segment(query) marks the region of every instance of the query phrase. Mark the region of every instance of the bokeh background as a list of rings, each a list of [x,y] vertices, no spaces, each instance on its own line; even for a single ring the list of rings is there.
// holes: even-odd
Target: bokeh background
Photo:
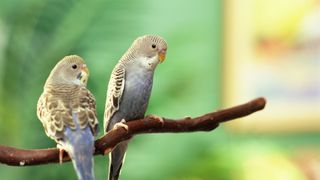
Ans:
[[[146,34],[157,34],[164,37],[169,45],[166,61],[160,65],[156,71],[152,95],[147,113],[172,118],[200,115],[224,107],[241,103],[257,96],[264,96],[273,100],[279,98],[268,91],[253,91],[256,93],[237,93],[247,79],[237,80],[244,71],[228,71],[240,67],[228,53],[234,53],[230,49],[238,47],[249,47],[243,38],[251,34],[251,29],[261,33],[254,34],[259,41],[255,41],[255,51],[260,52],[269,59],[282,59],[278,52],[293,54],[296,49],[291,46],[284,46],[297,41],[298,33],[294,32],[295,27],[285,22],[300,22],[302,10],[295,14],[297,7],[306,7],[305,11],[318,12],[318,0],[286,0],[280,5],[274,0],[264,4],[257,0],[242,0],[244,6],[235,6],[235,0],[172,1],[168,0],[156,1],[143,0],[119,1],[103,0],[92,1],[68,0],[31,0],[27,1],[9,0],[0,0],[0,144],[30,149],[54,147],[55,143],[45,135],[43,128],[36,116],[36,104],[44,83],[51,69],[65,55],[78,54],[86,60],[91,72],[88,87],[96,97],[101,130],[99,136],[103,135],[102,130],[103,114],[107,85],[111,71],[118,60],[136,37]],[[234,125],[223,125],[211,133],[169,134],[154,134],[137,136],[130,144],[121,176],[122,179],[160,179],[186,180],[215,179],[242,179],[246,180],[267,179],[320,179],[320,151],[319,134],[317,130],[308,131],[308,129],[288,131],[284,128],[272,131],[282,119],[265,118],[264,114],[276,114],[272,111],[273,103],[269,103],[264,111],[253,115],[255,121],[245,118],[237,120],[243,128],[235,131]],[[30,167],[12,167],[0,164],[0,179],[20,180],[25,179],[76,179],[71,163],[64,163]],[[107,157],[95,156],[95,179],[107,179]],[[313,41],[303,41],[304,47],[318,47],[306,52],[314,58],[315,63],[313,67],[319,68],[319,43],[314,36],[307,37]],[[234,17],[235,7],[251,9],[254,23],[243,23],[249,19],[237,19],[236,23],[230,20],[230,16]],[[255,127],[269,127],[270,131],[252,131],[251,123],[265,119],[269,122],[268,126],[255,124]],[[311,117],[320,120],[315,111],[314,116],[304,114],[306,118],[298,121],[307,121]],[[247,56],[235,53],[233,57],[239,57],[239,62],[245,61]],[[250,92],[250,87],[257,87],[248,81],[243,91]],[[265,82],[254,73],[247,76],[256,77],[256,82]],[[230,28],[244,32],[248,34],[230,33]],[[315,34],[319,34],[315,22],[311,28]],[[313,102],[320,92],[317,88],[311,101]],[[283,14],[293,18],[278,18],[277,14]],[[248,24],[255,25],[246,31],[242,31]],[[308,76],[314,78],[318,76],[317,71]],[[261,57],[259,53],[249,57],[254,58]],[[270,67],[278,67],[277,60]],[[290,127],[290,122],[280,126]],[[253,72],[260,72],[256,65]],[[303,6],[305,2],[309,2],[308,7]],[[301,61],[305,60],[307,56],[302,56]],[[240,11],[240,15],[248,11]],[[240,45],[234,47],[235,42]],[[232,85],[230,89],[226,84]],[[320,125],[315,122],[314,126]]]

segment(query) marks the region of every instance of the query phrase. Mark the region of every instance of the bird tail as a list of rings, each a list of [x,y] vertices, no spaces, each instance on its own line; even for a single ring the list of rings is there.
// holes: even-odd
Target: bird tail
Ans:
[[[84,129],[77,128],[76,130],[72,130],[68,128],[66,128],[65,133],[64,145],[63,146],[68,153],[71,159],[79,180],[94,180],[93,161],[94,141],[94,137],[89,127],[87,127]]]
[[[108,174],[109,180],[118,180],[121,170],[122,165],[124,161],[125,157],[126,150],[128,145],[128,141],[124,141],[124,142],[119,143],[112,151],[109,156],[109,176]]]

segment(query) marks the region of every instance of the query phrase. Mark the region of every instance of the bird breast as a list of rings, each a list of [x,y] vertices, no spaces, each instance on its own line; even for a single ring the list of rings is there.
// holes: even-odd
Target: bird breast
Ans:
[[[126,74],[126,78],[123,97],[121,102],[120,103],[120,109],[124,110],[125,113],[123,114],[125,119],[131,119],[142,118],[144,115],[146,111],[149,99],[151,92],[152,86],[153,72],[137,72],[137,71],[134,73],[128,73]]]

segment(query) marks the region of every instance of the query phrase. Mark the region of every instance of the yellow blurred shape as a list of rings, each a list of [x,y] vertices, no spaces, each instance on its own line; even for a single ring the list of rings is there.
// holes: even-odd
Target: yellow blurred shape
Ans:
[[[247,157],[244,163],[244,171],[242,180],[307,180],[307,178],[302,174],[301,170],[290,161],[285,155],[278,152],[258,152],[260,153],[252,154]]]
[[[315,0],[269,0],[265,1],[259,0],[251,0],[254,4],[254,23],[256,31],[259,35],[263,35],[265,37],[275,37],[283,39],[289,40],[295,36],[297,32],[299,24],[307,12],[314,8]]]

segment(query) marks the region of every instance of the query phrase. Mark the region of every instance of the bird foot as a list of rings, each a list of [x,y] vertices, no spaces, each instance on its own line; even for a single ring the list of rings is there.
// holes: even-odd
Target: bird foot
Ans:
[[[59,164],[62,164],[63,162],[63,154],[65,150],[63,149],[61,145],[57,144],[57,148],[59,149]]]
[[[104,150],[104,155],[106,155],[110,153],[113,149],[114,148],[108,148]]]
[[[129,130],[128,125],[126,125],[126,123],[125,119],[122,119],[122,120],[114,125],[113,129],[115,129],[122,128],[126,130],[127,133]]]
[[[154,119],[161,123],[162,128],[164,125],[164,121],[162,117],[155,115],[151,114],[151,115],[146,116],[153,119]]]

